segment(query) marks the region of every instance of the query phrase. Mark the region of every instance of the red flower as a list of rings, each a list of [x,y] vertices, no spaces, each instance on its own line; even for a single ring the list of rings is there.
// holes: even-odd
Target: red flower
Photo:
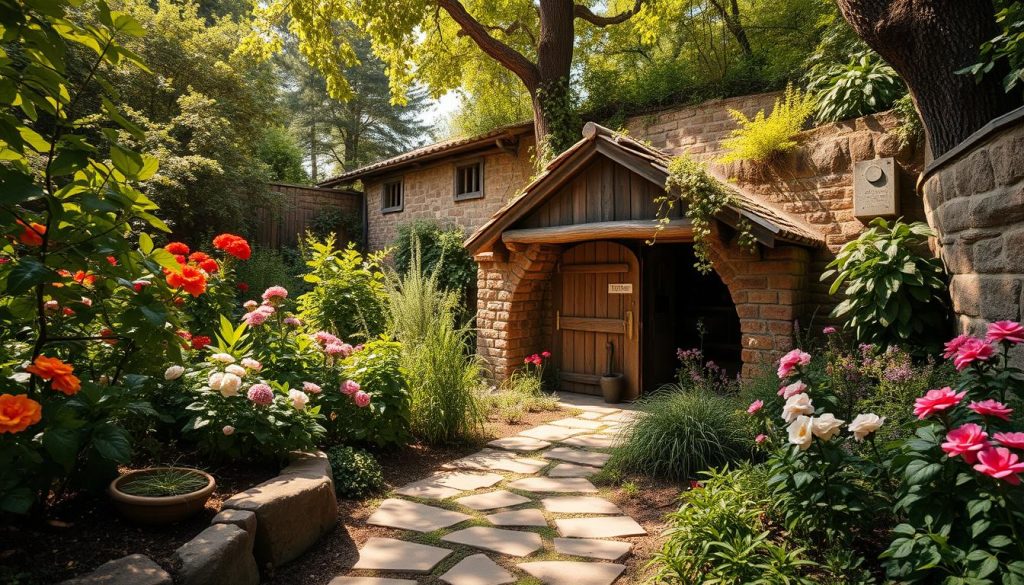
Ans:
[[[33,222],[26,224],[20,220],[16,220],[16,223],[24,229],[17,237],[20,242],[28,246],[41,246],[43,242],[43,236],[47,230],[45,225]]]
[[[112,266],[117,266],[118,262],[117,258],[111,255],[106,257],[107,262]]]
[[[190,332],[183,330],[178,330],[175,334],[186,341],[188,341],[192,339],[192,335]]]
[[[996,441],[1005,446],[1020,449],[1024,449],[1024,432],[1001,432],[993,435],[993,437]]]
[[[188,255],[190,251],[189,246],[181,242],[172,242],[165,246],[166,251],[172,254],[177,255]]]
[[[946,437],[946,442],[942,443],[941,448],[951,457],[961,456],[969,465],[976,462],[978,452],[987,447],[986,440],[989,436],[978,424],[968,423],[949,432]]]
[[[239,291],[243,293],[248,292],[249,288],[250,288],[248,283],[244,282],[241,282],[237,283],[236,287]]]
[[[944,344],[944,350],[943,357],[946,359],[951,359],[956,355],[959,348],[972,337],[966,334],[961,334]]]
[[[144,288],[150,284],[148,281],[142,280],[137,281],[133,282],[133,288],[136,293],[141,293]]]
[[[187,263],[187,259],[185,255],[181,255],[179,254],[174,256],[176,261],[180,264],[183,265]]]
[[[1008,449],[1003,447],[990,447],[978,453],[978,464],[974,465],[975,470],[996,479],[1001,479],[1012,485],[1019,485],[1021,481],[1017,474],[1024,472],[1024,463],[1019,463],[1019,457]]]
[[[190,254],[188,258],[190,261],[198,264],[210,258],[209,254],[199,251]]]
[[[1024,343],[1024,327],[1020,323],[1008,320],[991,323],[988,327],[986,338],[987,342],[1004,342],[1012,344]]]
[[[168,273],[166,279],[168,285],[172,288],[181,288],[194,297],[198,297],[206,291],[206,275],[200,270],[191,266],[186,265],[182,267],[180,274],[172,272]]]
[[[958,393],[954,392],[950,387],[943,387],[945,388],[929,390],[926,395],[915,400],[914,414],[920,419],[924,419],[934,414],[948,409],[958,404],[966,395],[966,391]]]
[[[213,243],[214,247],[230,255],[242,260],[248,260],[251,255],[251,250],[247,241],[243,238],[239,236],[225,233],[217,236],[213,239]]]
[[[100,331],[100,336],[104,338],[103,342],[109,345],[116,345],[118,342],[113,331],[109,328],[105,328]]]
[[[74,274],[73,279],[76,282],[85,286],[92,286],[95,282],[96,276],[85,271],[79,270]]]
[[[969,404],[968,408],[977,413],[984,416],[996,417],[1006,421],[1010,420],[1009,416],[1014,410],[993,399],[989,399],[980,402],[974,401]]]
[[[546,359],[551,357],[551,352],[547,351],[543,351],[541,354],[542,357]]]
[[[192,337],[191,345],[194,350],[201,350],[211,344],[211,338],[207,336],[200,336],[202,335]]]
[[[199,263],[200,268],[210,274],[216,273],[219,267],[216,260],[212,259],[207,259]]]
[[[994,355],[995,349],[992,345],[976,338],[970,338],[958,347],[954,362],[955,368],[959,371],[964,369],[976,361],[986,361]]]

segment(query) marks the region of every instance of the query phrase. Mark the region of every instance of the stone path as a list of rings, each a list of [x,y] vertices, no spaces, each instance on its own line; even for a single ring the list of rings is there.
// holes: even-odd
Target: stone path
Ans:
[[[371,538],[361,547],[359,561],[350,569],[330,582],[334,585],[411,585],[417,582],[403,577],[413,574],[428,574],[448,585],[495,585],[524,582],[552,585],[612,585],[627,568],[622,563],[634,546],[629,539],[647,532],[615,504],[597,495],[599,491],[588,478],[604,467],[619,430],[637,415],[627,407],[612,407],[586,397],[572,397],[563,406],[581,410],[579,415],[553,421],[492,442],[483,451],[451,462],[427,478],[396,489],[367,520],[369,524],[395,529],[396,538]]]

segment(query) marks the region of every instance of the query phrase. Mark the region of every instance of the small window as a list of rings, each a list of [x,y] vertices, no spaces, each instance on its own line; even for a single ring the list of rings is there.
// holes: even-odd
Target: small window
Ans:
[[[401,180],[385,182],[382,187],[382,213],[389,213],[402,211],[404,207],[403,184]]]
[[[468,163],[455,165],[454,192],[454,196],[455,200],[459,200],[474,199],[483,197],[483,164],[481,160]]]

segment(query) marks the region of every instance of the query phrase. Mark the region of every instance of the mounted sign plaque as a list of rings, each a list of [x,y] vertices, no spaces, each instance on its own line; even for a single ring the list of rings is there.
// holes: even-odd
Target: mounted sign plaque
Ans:
[[[609,283],[608,288],[608,294],[633,294],[633,285],[630,283]]]
[[[899,214],[898,179],[893,157],[854,162],[854,216],[858,219],[868,221],[880,216],[895,216]]]

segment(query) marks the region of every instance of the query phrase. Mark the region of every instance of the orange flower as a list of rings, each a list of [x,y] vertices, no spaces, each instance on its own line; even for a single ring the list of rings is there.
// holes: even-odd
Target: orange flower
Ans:
[[[37,423],[41,420],[41,404],[24,395],[1,394],[0,399],[0,433],[18,433]]]
[[[216,273],[219,267],[215,259],[208,259],[200,262],[200,267],[209,274]]]
[[[93,286],[96,280],[96,276],[85,271],[79,270],[73,275],[73,280],[78,283],[87,286]]]
[[[188,293],[194,297],[198,297],[205,292],[206,286],[206,275],[200,270],[191,266],[186,265],[182,266],[181,273],[169,272],[166,277],[167,284],[173,288],[182,288]]]
[[[251,256],[251,251],[250,246],[246,240],[239,236],[225,233],[217,236],[213,239],[213,244],[215,248],[222,250],[228,254],[242,260],[248,260]]]
[[[180,255],[187,256],[190,251],[189,246],[181,242],[172,242],[165,246],[165,250],[174,255]]]
[[[15,222],[24,229],[18,236],[18,240],[22,243],[29,246],[41,246],[43,242],[43,236],[46,232],[46,226],[38,223],[32,222],[27,225],[19,219]]]
[[[51,388],[67,395],[73,395],[81,389],[80,380],[73,373],[73,366],[58,359],[41,355],[25,370],[47,381],[51,381]]]

